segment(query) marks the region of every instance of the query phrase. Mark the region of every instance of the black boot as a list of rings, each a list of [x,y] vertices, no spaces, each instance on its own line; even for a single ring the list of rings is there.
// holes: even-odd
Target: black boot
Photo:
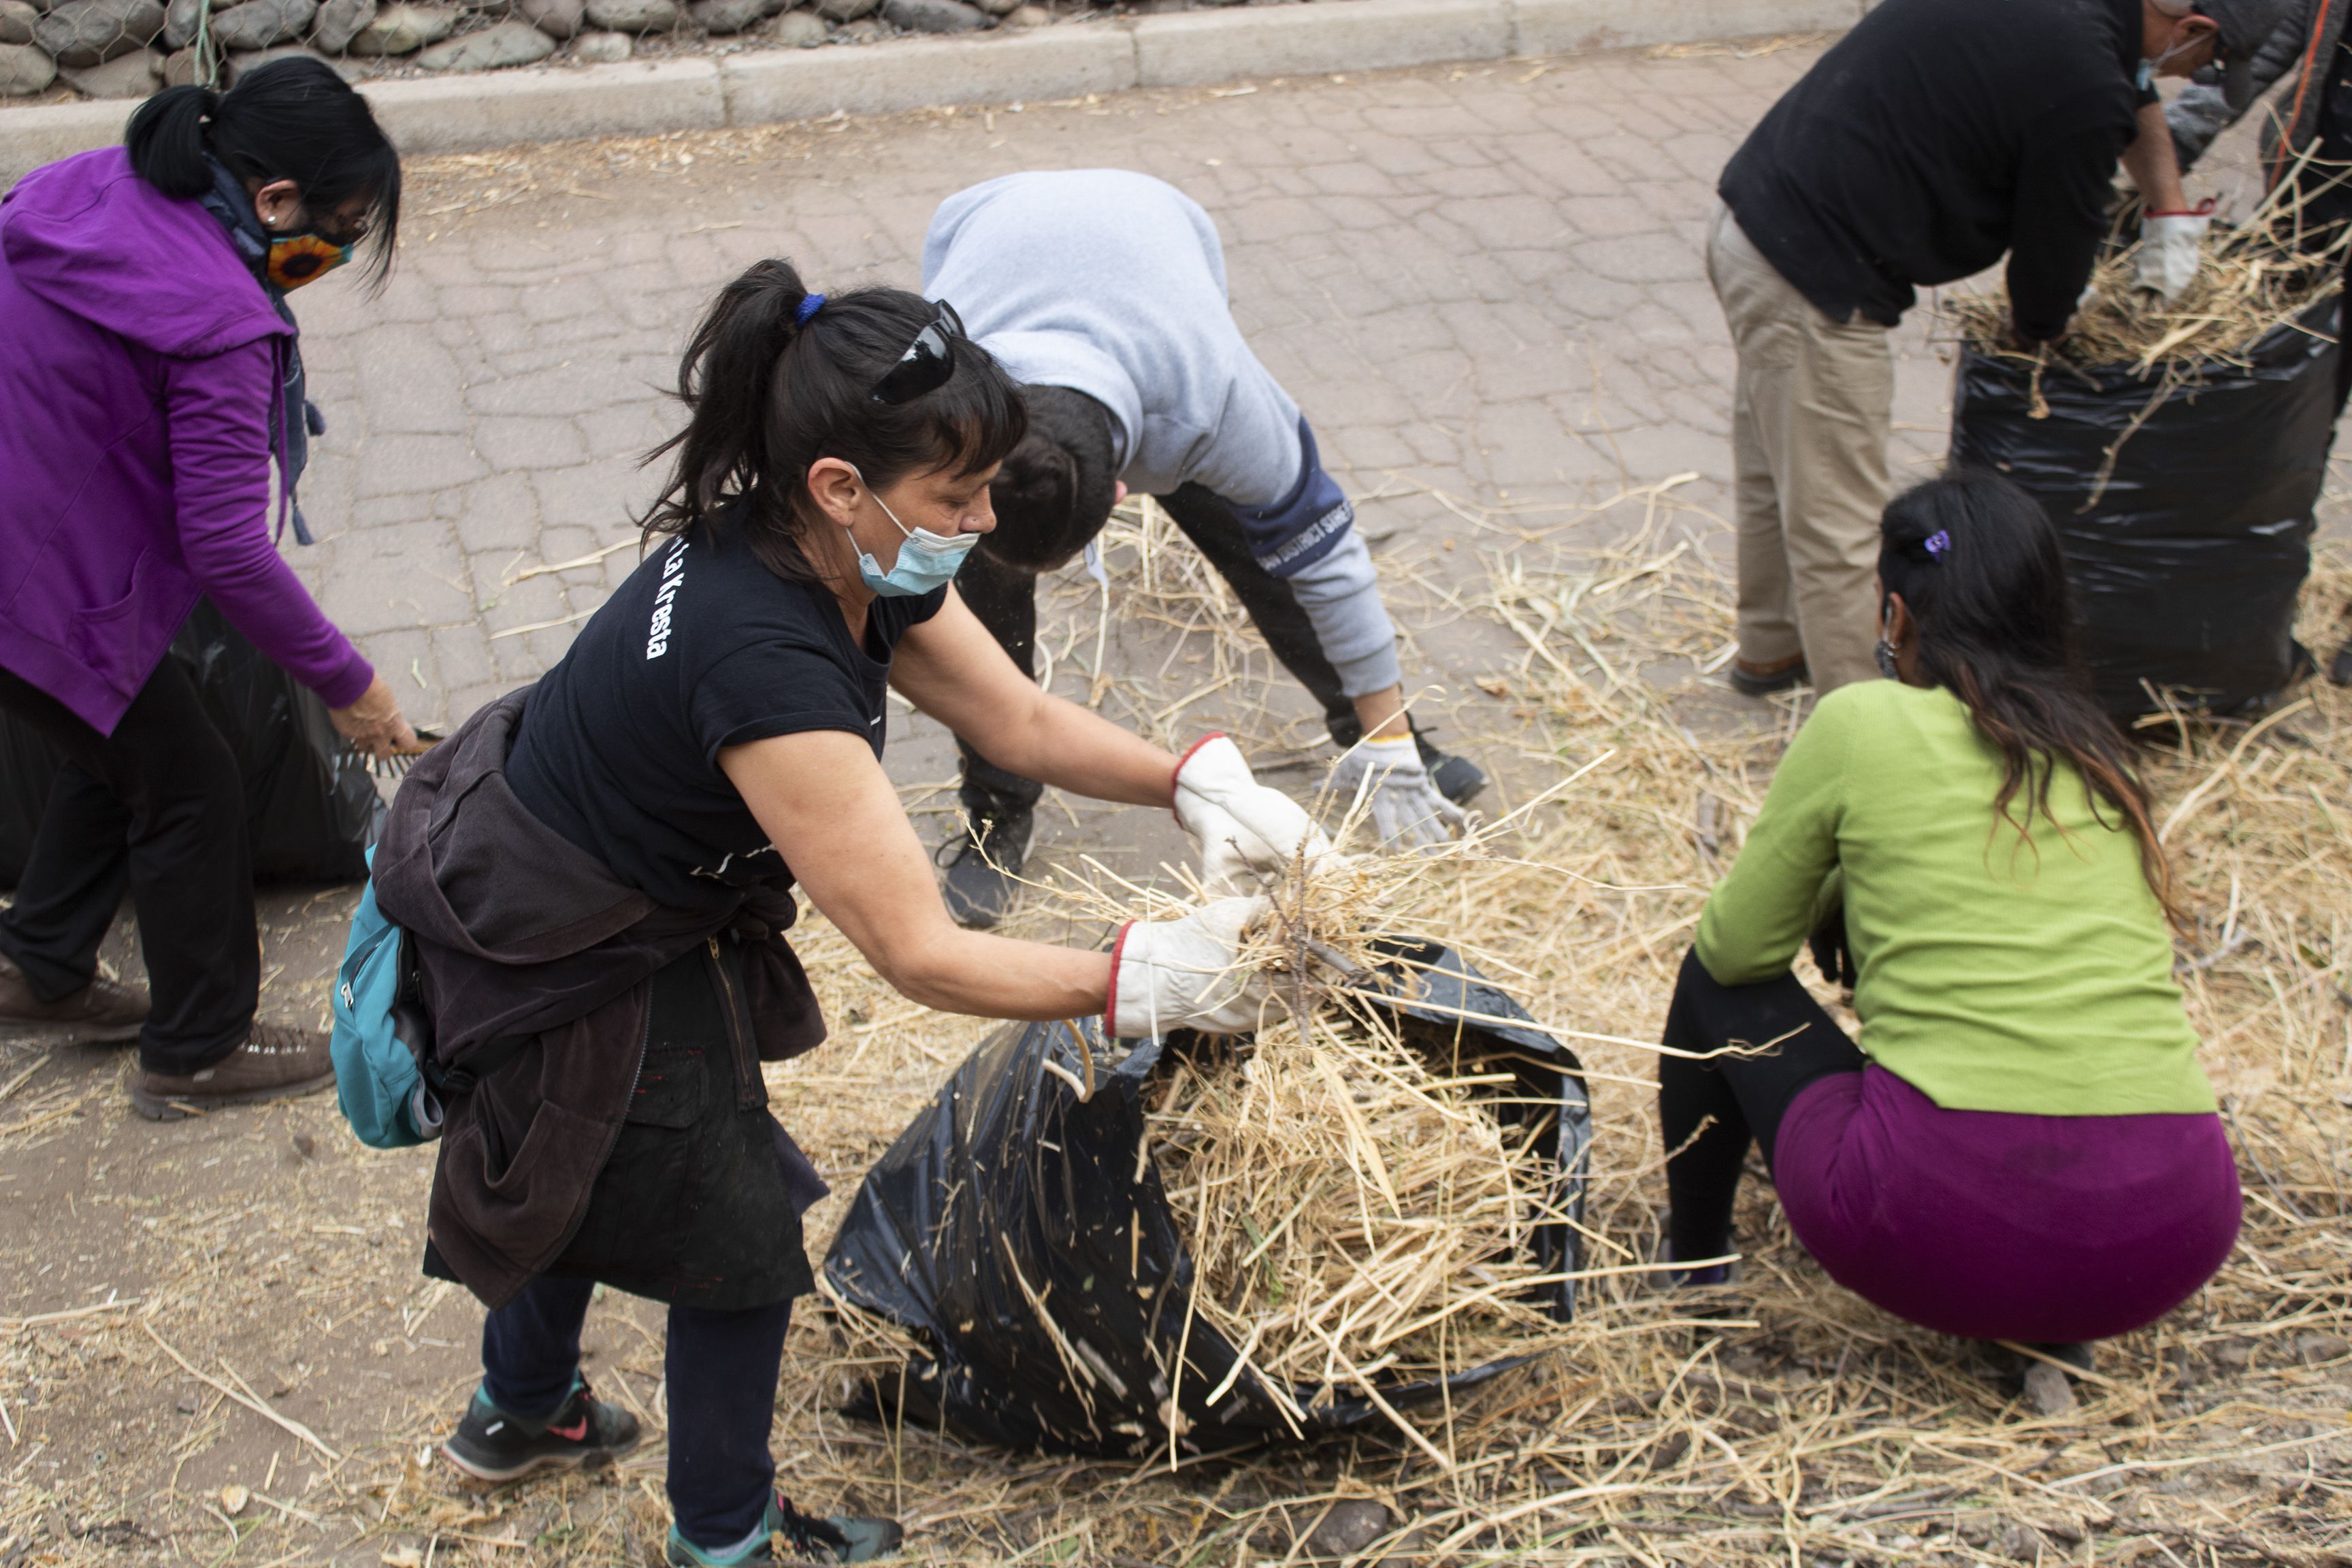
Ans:
[[[1429,732],[1415,728],[1413,731],[1417,748],[1433,785],[1449,802],[1465,806],[1486,787],[1489,781],[1483,770],[1466,758],[1443,752],[1429,740]]]
[[[945,869],[943,891],[948,910],[958,924],[972,930],[989,930],[998,924],[1016,902],[1021,887],[1017,880],[1033,835],[1034,813],[1027,807],[1016,807],[968,816],[969,826],[943,845],[939,858]]]

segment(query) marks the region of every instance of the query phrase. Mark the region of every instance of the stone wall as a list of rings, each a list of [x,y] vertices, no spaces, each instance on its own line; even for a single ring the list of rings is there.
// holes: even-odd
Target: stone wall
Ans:
[[[171,84],[196,79],[200,30],[207,28],[225,85],[256,64],[291,54],[316,54],[352,80],[481,71],[550,61],[609,64],[635,58],[712,53],[745,47],[803,47],[874,42],[906,34],[948,34],[1045,23],[1052,13],[1013,0],[0,0],[0,98],[133,99]]]
[[[1253,78],[1363,70],[1837,30],[1853,25],[1871,0],[1318,0],[1200,6],[1197,0],[1144,0],[1126,11],[1069,4],[1053,13],[1027,4],[994,17],[964,0],[820,0],[839,10],[873,7],[844,24],[813,5],[756,17],[742,33],[717,34],[693,19],[704,0],[626,0],[626,4],[688,6],[666,30],[625,35],[609,24],[625,0],[517,0],[434,7],[415,0],[268,0],[307,18],[308,39],[266,48],[315,48],[326,15],[307,5],[378,5],[361,26],[407,27],[420,10],[450,26],[432,43],[404,32],[390,39],[410,52],[360,56],[349,41],[332,63],[359,76],[378,119],[404,156],[430,156],[582,138],[646,135],[948,106],[1050,101],[1140,88],[1208,86]],[[55,86],[35,98],[0,99],[0,189],[55,159],[120,142],[131,103],[92,100]],[[554,46],[535,66],[483,74],[496,43],[459,55],[447,46],[535,31]],[[137,11],[153,0],[54,0],[26,30],[84,3],[122,7],[140,26],[162,14],[155,38],[122,47],[114,61],[146,54],[164,63],[169,14]],[[559,43],[541,24],[503,7],[575,5],[581,30]],[[867,48],[780,47],[795,36],[805,43],[897,39]],[[925,21],[961,25],[960,37],[906,37]],[[582,59],[583,49],[630,49],[632,58],[605,64]],[[267,49],[230,57],[231,67],[246,68]]]

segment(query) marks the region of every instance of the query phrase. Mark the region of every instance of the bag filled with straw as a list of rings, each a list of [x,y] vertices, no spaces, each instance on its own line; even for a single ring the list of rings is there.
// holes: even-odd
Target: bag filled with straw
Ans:
[[[1117,1042],[1067,1023],[1010,1028],[985,1042],[866,1179],[827,1258],[824,1289],[847,1320],[881,1319],[895,1338],[863,1338],[869,1404],[995,1441],[1087,1452],[1187,1452],[1380,1423],[1427,1446],[1406,1409],[1449,1400],[1559,1342],[1571,1300],[1591,1117],[1574,1056],[1445,944],[1366,934],[1408,902],[1411,883],[1443,876],[1442,857],[1327,861],[1286,879],[1241,956],[1273,978],[1276,999],[1254,1037]],[[1097,872],[1093,885],[1064,895],[1094,912],[1150,917],[1170,901]]]

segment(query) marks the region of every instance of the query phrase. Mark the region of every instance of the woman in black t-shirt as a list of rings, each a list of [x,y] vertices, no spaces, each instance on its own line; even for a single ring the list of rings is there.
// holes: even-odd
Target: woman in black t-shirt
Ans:
[[[1244,927],[1264,906],[1253,891],[1298,853],[1328,848],[1300,806],[1255,781],[1232,742],[1212,737],[1181,759],[1032,684],[964,606],[950,582],[964,552],[992,526],[988,483],[1025,425],[1018,391],[946,307],[887,288],[814,295],[785,262],[765,261],[728,286],[698,331],[680,372],[689,424],[667,447],[675,473],[650,517],[646,560],[523,702],[503,769],[514,803],[655,909],[638,927],[688,934],[650,979],[649,1022],[625,1120],[562,1248],[484,1327],[485,1379],[445,1451],[467,1472],[495,1481],[544,1466],[601,1463],[636,1442],[636,1422],[590,1394],[578,1373],[578,1331],[595,1281],[669,1302],[671,1563],[731,1563],[766,1557],[776,1531],[805,1557],[856,1562],[896,1543],[889,1521],[803,1516],[773,1490],[767,1433],[790,1299],[813,1288],[797,1218],[822,1184],[769,1116],[735,1014],[742,959],[720,942],[751,891],[799,887],[897,989],[925,1005],[999,1019],[1053,1020],[1103,1015],[1110,1036],[1251,1029],[1267,995],[1262,981],[1226,973]],[[882,766],[887,684],[1013,772],[1099,799],[1172,809],[1203,846],[1203,885],[1225,896],[1176,921],[1129,925],[1109,952],[1021,942],[959,928],[947,915],[928,858]],[[545,847],[444,879],[450,908],[491,888],[505,921],[550,873]],[[468,1243],[498,1229],[496,1201],[467,1206],[446,1154],[434,1210],[471,1226]],[[454,1227],[427,1268],[467,1268]],[[565,911],[552,901],[530,911],[558,926]]]

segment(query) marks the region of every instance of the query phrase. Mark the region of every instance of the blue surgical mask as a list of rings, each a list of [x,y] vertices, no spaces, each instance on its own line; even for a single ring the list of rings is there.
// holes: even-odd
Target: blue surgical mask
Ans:
[[[868,589],[880,596],[920,596],[950,583],[981,536],[976,533],[963,533],[946,539],[925,529],[908,530],[876,491],[873,498],[905,537],[893,567],[885,574],[870,552],[860,552],[858,562],[861,579]]]

